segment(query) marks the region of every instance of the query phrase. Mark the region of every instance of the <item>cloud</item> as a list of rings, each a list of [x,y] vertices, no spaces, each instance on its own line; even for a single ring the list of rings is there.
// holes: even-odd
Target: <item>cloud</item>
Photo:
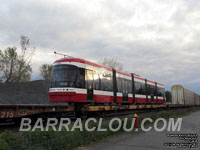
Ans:
[[[76,57],[80,57],[97,62],[105,57],[112,57],[117,59],[124,64],[125,70],[139,74],[145,77],[165,83],[168,89],[174,84],[182,84],[200,93],[199,81],[200,71],[199,67],[200,63],[200,45],[198,40],[200,37],[200,2],[195,1],[179,0],[175,1],[171,0],[162,1],[158,0],[100,0],[91,1],[87,0],[71,0],[67,1],[63,0],[58,1],[48,0],[41,1],[37,0],[21,1],[13,0],[9,1],[3,0],[0,6],[0,20],[1,18],[0,31],[1,36],[0,43],[1,49],[5,49],[6,47],[16,45],[19,47],[19,38],[21,34],[29,36],[31,45],[36,47],[36,51],[32,63],[34,74],[34,79],[39,76],[38,67],[43,63],[50,63],[61,57],[53,55],[53,51],[61,52]]]

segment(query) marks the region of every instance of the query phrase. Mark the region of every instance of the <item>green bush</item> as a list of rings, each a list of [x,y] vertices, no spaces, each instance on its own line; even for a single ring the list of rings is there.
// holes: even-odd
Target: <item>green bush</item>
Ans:
[[[14,133],[10,131],[6,131],[0,134],[0,150],[23,150],[25,148],[23,144],[23,138],[19,135],[21,134],[14,134]]]

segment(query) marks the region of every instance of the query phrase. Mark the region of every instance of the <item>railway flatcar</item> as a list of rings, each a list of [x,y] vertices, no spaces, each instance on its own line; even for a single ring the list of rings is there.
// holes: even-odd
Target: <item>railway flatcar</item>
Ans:
[[[186,106],[189,105],[187,106],[192,105],[200,105],[200,96],[194,92],[188,89],[187,89],[180,85],[174,85],[174,87],[173,85],[171,89],[172,99],[172,104],[177,105],[184,105]]]
[[[51,87],[49,91],[50,102],[60,102],[58,103],[66,102],[70,103],[101,104],[155,104],[163,104],[165,101],[165,89],[163,84],[150,80],[144,78],[136,75],[123,72],[98,64],[82,59],[78,58],[63,58],[65,59],[57,60],[53,65],[53,71],[51,83]]]

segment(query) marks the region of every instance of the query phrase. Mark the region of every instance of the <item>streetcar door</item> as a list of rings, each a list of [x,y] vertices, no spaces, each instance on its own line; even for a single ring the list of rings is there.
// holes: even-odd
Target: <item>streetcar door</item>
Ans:
[[[93,71],[91,70],[86,70],[86,82],[87,96],[87,102],[92,102],[93,100],[93,81],[94,83],[93,76]]]
[[[123,102],[127,103],[128,101],[128,93],[124,92],[123,95]]]
[[[123,102],[127,103],[128,101],[128,81],[126,79],[122,79],[123,90],[122,93],[123,98]]]

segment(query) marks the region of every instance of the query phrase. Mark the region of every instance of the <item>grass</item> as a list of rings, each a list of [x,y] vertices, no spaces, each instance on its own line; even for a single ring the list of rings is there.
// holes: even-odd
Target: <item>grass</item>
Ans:
[[[106,137],[118,134],[124,132],[121,128],[118,132],[113,132],[109,130],[105,132],[99,132],[95,131],[91,132],[75,130],[74,132],[60,131],[62,132],[55,132],[51,130],[44,132],[38,130],[34,132],[31,131],[27,132],[17,132],[6,131],[0,134],[0,150],[36,150],[34,149],[41,150],[70,150],[83,145],[87,145],[93,142],[97,141]],[[168,119],[169,118],[178,118],[183,116],[188,115],[193,112],[198,111],[200,110],[200,108],[189,108],[185,109],[171,110],[166,111],[156,112],[151,112],[143,114],[139,114],[139,125],[143,118],[148,117],[152,118],[154,120],[160,117]],[[108,124],[109,120],[103,122],[102,128],[108,128]],[[127,116],[119,117],[121,119],[126,118],[124,117],[132,118],[132,114]],[[114,122],[113,126],[117,126],[119,124],[115,123]],[[97,124],[93,123],[95,124],[91,124],[91,126],[97,126]],[[131,121],[129,121],[127,126],[130,126]]]

